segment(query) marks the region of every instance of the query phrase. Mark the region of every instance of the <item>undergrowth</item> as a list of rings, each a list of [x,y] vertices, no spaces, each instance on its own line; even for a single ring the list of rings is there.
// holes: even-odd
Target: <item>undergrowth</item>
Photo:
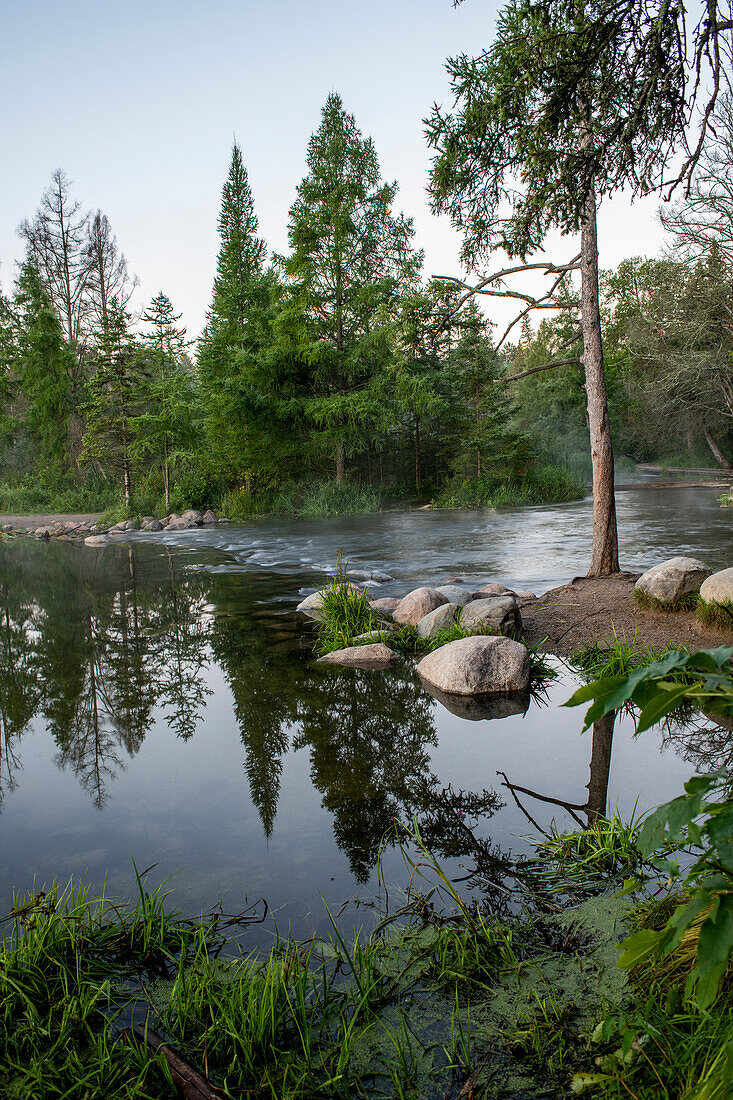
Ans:
[[[633,593],[634,600],[638,606],[645,609],[656,610],[672,613],[695,610],[698,606],[699,598],[699,593],[692,593],[682,596],[670,601],[661,600],[640,589],[634,588]]]
[[[627,676],[634,670],[648,665],[663,658],[670,649],[660,649],[652,645],[646,645],[638,640],[636,627],[630,639],[625,634],[619,637],[614,627],[611,634],[596,642],[589,643],[573,653],[570,660],[577,669],[593,679],[599,679],[612,676]],[[688,652],[682,647],[680,652]]]
[[[534,467],[525,474],[499,479],[493,477],[476,478],[452,483],[443,490],[432,503],[439,507],[467,507],[471,508],[531,505],[564,502],[584,498],[586,491],[585,481],[566,468],[556,465]]]
[[[730,631],[733,627],[733,602],[708,602],[701,599],[697,606],[697,614],[700,621],[707,626]]]

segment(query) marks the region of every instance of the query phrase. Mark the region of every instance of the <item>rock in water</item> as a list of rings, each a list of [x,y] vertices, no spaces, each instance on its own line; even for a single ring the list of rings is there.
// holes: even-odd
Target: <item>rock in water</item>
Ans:
[[[475,636],[450,642],[424,657],[417,666],[417,670],[422,679],[442,692],[453,695],[483,695],[522,692],[528,688],[530,677],[530,660],[528,651],[524,645],[505,637],[485,636]]]
[[[678,556],[652,567],[639,578],[634,587],[636,591],[664,603],[672,603],[684,597],[697,593],[705,579],[711,576],[712,570],[700,560]]]
[[[700,589],[700,597],[705,602],[723,604],[733,603],[733,568],[728,568],[721,571],[714,573],[704,580]]]
[[[190,520],[193,525],[199,526],[203,524],[204,520],[203,514],[199,511],[195,509],[188,509],[183,514],[183,518]]]
[[[395,651],[382,643],[373,643],[361,646],[354,646],[332,652],[319,658],[317,663],[323,663],[338,664],[343,666],[372,669],[379,669],[388,667],[399,662],[401,658]]]
[[[447,598],[435,589],[424,586],[410,592],[403,598],[395,609],[393,615],[396,622],[415,625],[429,613],[441,605],[449,602]]]
[[[179,516],[173,516],[170,520],[167,526],[167,530],[171,531],[192,529],[198,525],[195,521],[185,515]]]
[[[490,597],[472,601],[465,606],[461,612],[460,623],[465,630],[487,630],[508,638],[520,638],[522,631],[522,618],[514,595]]]
[[[473,599],[473,593],[461,585],[447,583],[436,588],[435,591],[445,596],[450,603],[456,604],[462,607]]]
[[[459,605],[455,603],[449,603],[440,606],[422,618],[417,624],[417,633],[422,638],[431,638],[442,630],[455,624],[456,613],[459,609]]]
[[[103,534],[98,534],[89,536],[84,539],[84,545],[92,547],[102,547],[108,545],[111,541],[107,535]]]
[[[513,595],[517,594],[514,591],[498,583],[488,583],[474,593],[474,599],[481,599],[496,596]]]
[[[507,694],[481,695],[471,696],[445,693],[426,681],[424,685],[428,693],[452,713],[465,720],[471,721],[496,720],[525,714],[530,705],[531,697],[529,691]]]
[[[209,509],[204,512],[203,517],[203,524],[213,524],[218,523],[218,517],[214,511]]]
[[[164,530],[163,525],[158,519],[151,517],[144,519],[141,524],[141,530],[145,532],[156,532]]]

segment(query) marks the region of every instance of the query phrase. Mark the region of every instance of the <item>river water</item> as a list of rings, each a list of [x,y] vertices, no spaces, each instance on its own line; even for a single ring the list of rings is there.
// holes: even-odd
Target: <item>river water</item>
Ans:
[[[729,758],[729,735],[704,727],[651,732],[634,741],[631,722],[618,720],[611,744],[581,733],[582,712],[560,708],[577,683],[568,668],[523,714],[495,720],[459,718],[425,693],[410,665],[385,673],[316,667],[311,654],[309,629],[293,609],[334,567],[339,548],[354,568],[379,568],[396,579],[377,588],[380,595],[402,594],[419,583],[439,583],[450,575],[542,592],[586,571],[590,556],[591,504],[587,501],[540,508],[392,512],[366,516],[267,520],[153,537],[140,534],[101,550],[29,540],[0,544],[0,907],[6,913],[16,895],[73,876],[121,898],[134,894],[134,862],[155,883],[167,880],[174,902],[190,915],[221,905],[229,914],[264,896],[280,928],[303,936],[325,925],[324,901],[369,923],[380,845],[394,820],[417,815],[451,872],[459,874],[470,858],[459,839],[458,814],[496,855],[525,852],[537,826],[575,827],[565,802],[576,806],[580,820],[591,799],[619,807],[625,816],[678,794],[688,775]],[[639,571],[676,553],[698,555],[716,569],[733,563],[733,509],[720,509],[714,489],[641,489],[617,496],[622,567]],[[386,844],[381,877],[397,896],[407,878],[399,848]],[[252,945],[266,942],[270,923],[245,934]],[[553,801],[507,790],[505,780]]]

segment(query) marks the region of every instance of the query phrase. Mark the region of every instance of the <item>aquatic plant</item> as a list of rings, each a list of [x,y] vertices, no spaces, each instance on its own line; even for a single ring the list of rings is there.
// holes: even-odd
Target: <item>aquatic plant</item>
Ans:
[[[670,649],[662,649],[639,642],[636,627],[630,639],[625,634],[619,637],[614,626],[610,635],[606,635],[599,641],[588,643],[572,654],[570,661],[577,669],[596,680],[612,676],[625,676],[635,669],[646,666],[663,658]],[[680,647],[679,652],[689,652],[685,647]]]

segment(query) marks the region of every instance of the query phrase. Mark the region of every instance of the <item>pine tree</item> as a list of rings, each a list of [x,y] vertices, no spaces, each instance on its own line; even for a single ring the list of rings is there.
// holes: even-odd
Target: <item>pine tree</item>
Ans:
[[[132,507],[133,487],[133,448],[135,436],[133,420],[144,411],[149,394],[149,369],[147,361],[129,332],[129,316],[113,298],[109,304],[107,329],[101,335],[95,373],[89,382],[89,399],[85,408],[87,424],[83,439],[82,460],[95,460],[103,466],[107,465],[121,476],[126,507]]]
[[[223,467],[232,478],[243,477],[248,487],[251,477],[253,440],[252,435],[250,389],[254,381],[253,372],[264,346],[269,340],[269,308],[274,289],[272,276],[264,271],[266,244],[259,236],[252,195],[240,148],[234,142],[228,178],[223,188],[219,223],[220,245],[212,301],[198,353],[198,367],[209,413],[207,422],[210,450],[218,466]]]
[[[308,412],[318,450],[334,459],[337,484],[345,481],[345,455],[365,447],[371,434],[384,427],[383,370],[389,358],[389,315],[397,300],[398,291],[415,281],[422,257],[411,250],[412,222],[391,212],[398,184],[383,182],[373,141],[363,138],[352,115],[346,114],[340,96],[331,93],[323,109],[321,125],[309,141],[307,174],[298,187],[298,196],[290,211],[289,238],[292,252],[281,264],[290,282],[289,307],[298,325],[299,353],[308,370],[310,393]]]
[[[142,320],[150,329],[142,333],[140,339],[146,351],[150,373],[150,382],[145,411],[131,419],[131,427],[135,438],[131,448],[132,457],[152,456],[161,463],[166,510],[170,510],[170,464],[173,450],[191,442],[193,438],[194,393],[190,377],[184,367],[185,352],[190,342],[186,341],[186,328],[177,326],[182,316],[175,314],[170,299],[161,291],[142,315]]]
[[[75,370],[76,358],[64,336],[63,330],[43,284],[37,266],[28,258],[21,269],[17,283],[16,304],[19,328],[18,347],[14,365],[14,372],[22,399],[22,426],[32,442],[38,467],[42,472],[65,472],[69,466],[69,437],[68,422],[72,407],[72,376]]]

